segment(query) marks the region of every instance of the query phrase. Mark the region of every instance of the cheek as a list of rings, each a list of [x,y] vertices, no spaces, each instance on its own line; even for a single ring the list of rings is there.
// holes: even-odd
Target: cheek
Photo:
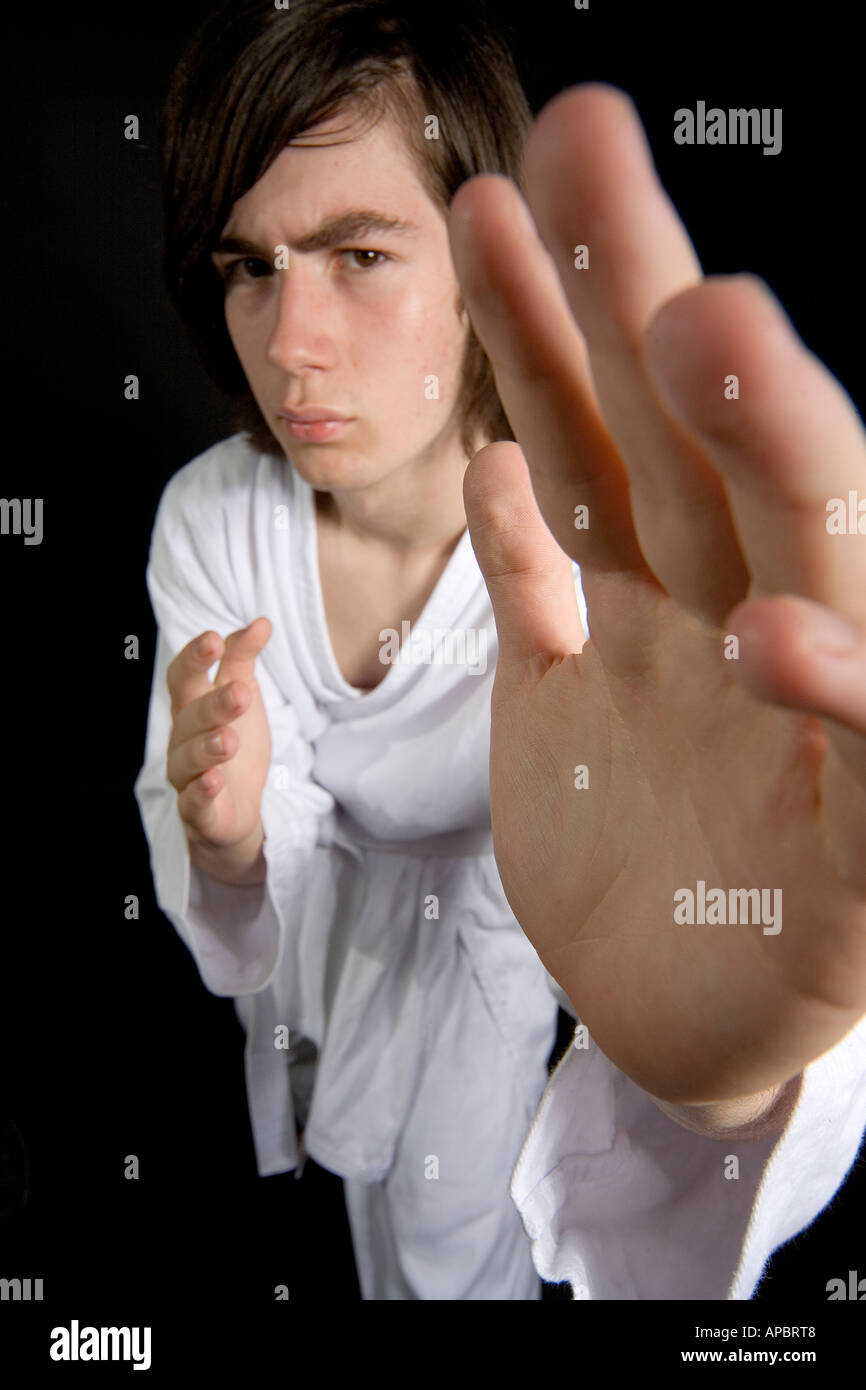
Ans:
[[[230,339],[238,357],[245,369],[254,366],[257,347],[257,335],[249,317],[238,310],[237,301],[227,300],[225,308],[225,322]]]
[[[428,293],[408,292],[393,296],[388,303],[380,306],[374,331],[379,345],[378,360],[388,362],[395,375],[389,379],[421,382],[422,401],[424,379],[434,375],[438,378],[440,396],[452,393],[458,383],[466,338],[466,327],[461,323],[456,310],[456,290],[444,290],[438,300]],[[369,362],[368,352],[361,349],[360,358]]]
[[[225,311],[226,329],[250,391],[264,413],[267,413],[266,401],[274,370],[267,358],[268,339],[260,321],[228,302]]]

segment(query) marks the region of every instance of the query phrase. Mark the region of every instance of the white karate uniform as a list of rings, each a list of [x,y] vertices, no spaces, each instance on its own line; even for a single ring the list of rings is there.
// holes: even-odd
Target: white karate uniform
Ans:
[[[538,1299],[542,1278],[571,1281],[575,1298],[748,1298],[772,1249],[811,1221],[837,1190],[853,1160],[866,1120],[866,1022],[806,1071],[802,1094],[780,1141],[726,1147],[680,1128],[598,1051],[570,1048],[547,1085],[546,1061],[555,1037],[558,1001],[572,1012],[508,909],[493,857],[489,813],[489,708],[497,645],[491,605],[466,531],[413,630],[485,633],[487,671],[456,664],[396,662],[375,689],[363,694],[342,678],[328,636],[319,580],[314,494],[286,460],[260,454],[239,434],[199,454],[170,480],[159,503],[146,578],[158,630],[145,759],[134,788],[148,839],[157,900],[191,952],[208,991],[233,998],[246,1032],[245,1065],[251,1124],[260,1176],[296,1169],[304,1151],[343,1179],[362,1296],[366,1299]],[[218,885],[192,867],[165,761],[171,721],[165,669],[182,647],[208,628],[227,636],[264,613],[274,628],[255,670],[271,727],[272,764],[262,801],[267,883],[251,887]],[[740,1178],[725,1180],[723,1156],[739,1154]]]

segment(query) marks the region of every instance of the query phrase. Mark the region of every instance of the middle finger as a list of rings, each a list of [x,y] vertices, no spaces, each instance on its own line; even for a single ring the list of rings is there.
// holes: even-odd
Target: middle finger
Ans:
[[[190,739],[206,733],[215,732],[238,717],[246,708],[247,698],[243,682],[235,680],[214,690],[185,706],[175,718],[168,747],[168,752]]]

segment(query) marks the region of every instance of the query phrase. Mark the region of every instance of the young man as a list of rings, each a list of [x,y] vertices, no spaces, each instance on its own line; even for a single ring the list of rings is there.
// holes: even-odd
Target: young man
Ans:
[[[662,601],[633,536],[623,470],[585,371],[586,354],[546,255],[520,226],[498,180],[447,205],[459,185],[487,167],[515,178],[522,117],[511,66],[497,46],[382,6],[309,4],[276,16],[245,6],[219,17],[180,70],[167,111],[168,275],[216,376],[231,385],[231,356],[218,357],[214,266],[223,278],[225,327],[255,402],[252,445],[238,436],[190,463],[167,487],[156,522],[148,579],[160,631],[145,766],[137,784],[160,899],[214,992],[235,995],[247,1028],[248,1085],[261,1172],[280,1171],[298,1161],[282,1031],[314,1041],[319,1057],[303,1141],[315,1158],[342,1175],[365,1298],[537,1298],[539,1289],[506,1184],[542,1089],[555,1012],[543,960],[588,1021],[593,1038],[564,1058],[519,1164],[513,1189],[540,1272],[600,1297],[748,1297],[768,1253],[789,1234],[772,1195],[795,1186],[797,1230],[830,1198],[851,1161],[862,1126],[863,1069],[854,1034],[830,1054],[855,1117],[820,1160],[804,1151],[803,1133],[838,1105],[817,1055],[842,1036],[810,1006],[807,1050],[790,1027],[800,999],[774,991],[772,946],[683,943],[663,909],[668,882],[647,872],[681,847],[683,883],[702,861],[675,817],[687,783],[668,773],[672,809],[660,822],[645,791],[635,829],[629,760],[605,754],[611,727],[627,729],[651,773],[679,727],[659,738],[622,699],[610,708],[605,683],[644,677]],[[470,468],[467,485],[475,543],[509,648],[496,683],[493,804],[504,883],[539,955],[525,949],[489,853],[486,720],[495,645],[490,609],[458,506],[467,457],[488,439],[510,438],[492,406],[468,408],[468,326],[449,257],[449,232],[475,323],[482,325],[513,420],[549,470],[536,463],[538,500],[557,541],[573,544],[574,505],[589,504],[588,558],[611,658],[607,671],[582,643],[574,570],[537,515],[517,446],[490,448]],[[654,309],[700,275],[683,235],[622,126],[620,97],[580,93],[598,157],[586,160],[608,228],[651,225],[656,256],[621,296],[640,334]],[[330,25],[339,26],[347,68],[357,76],[372,46],[398,57],[403,25],[422,96],[365,130],[356,93],[331,68]],[[487,635],[488,672],[424,663],[378,668],[383,631],[419,620],[429,628]],[[742,594],[743,568],[720,525],[723,582],[714,589],[693,564],[663,577],[682,607],[714,619]],[[642,456],[616,412],[616,387],[625,380],[651,417],[656,405],[627,350],[593,365],[618,444],[632,468]],[[611,234],[601,299],[566,286],[601,341],[623,264],[640,264],[633,246]],[[708,455],[655,422],[657,450],[669,446],[675,493],[715,488]],[[603,178],[617,139],[634,165],[636,207],[652,220],[630,219]],[[536,186],[549,208],[554,182],[540,161],[566,144],[574,123],[538,123]],[[284,429],[281,413],[308,407],[346,416],[341,426]],[[364,210],[405,224],[362,236],[346,217]],[[560,800],[576,759],[590,769],[584,802]],[[716,1135],[738,1146],[739,1182],[724,1182]],[[623,615],[606,631],[622,583],[645,627]],[[577,461],[605,480],[590,491],[571,472],[577,432]],[[742,985],[754,961],[766,962],[757,1001]],[[458,225],[467,207],[480,217],[477,241]],[[728,990],[711,992],[719,978],[741,988],[732,1019]],[[318,109],[299,112],[302,73]],[[444,144],[418,138],[435,114]],[[784,1127],[785,1158],[763,1173]],[[610,768],[620,801],[599,799]],[[762,999],[771,1005],[760,1030],[753,1015]],[[654,1020],[660,1048],[642,1045]],[[474,138],[503,141],[480,155]]]
[[[174,299],[219,375],[251,396],[250,435],[237,434],[181,469],[164,491],[155,524],[147,579],[159,632],[145,766],[136,784],[160,903],[192,951],[209,990],[234,997],[247,1032],[246,1075],[260,1173],[293,1169],[304,1151],[343,1179],[362,1293],[366,1299],[538,1299],[541,1286],[508,1182],[545,1084],[558,1013],[556,992],[508,907],[493,859],[489,814],[489,708],[496,649],[492,611],[467,532],[461,482],[472,451],[509,433],[485,356],[471,334],[451,261],[445,214],[456,187],[482,169],[517,170],[530,112],[508,56],[494,38],[463,24],[457,37],[432,17],[388,25],[389,6],[313,4],[281,12],[234,4],[212,20],[180,66],[167,102],[164,138],[168,273]],[[415,50],[430,91],[414,92],[405,61]],[[310,412],[346,417],[338,427],[290,424]],[[425,140],[428,111],[438,114],[439,140]],[[484,115],[491,100],[502,116],[494,132]],[[338,32],[348,57],[341,71],[332,39]]]

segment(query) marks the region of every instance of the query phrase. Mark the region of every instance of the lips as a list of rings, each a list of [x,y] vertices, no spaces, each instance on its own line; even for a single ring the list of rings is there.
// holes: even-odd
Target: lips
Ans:
[[[316,423],[331,420],[345,421],[350,418],[339,412],[326,408],[305,407],[296,410],[280,409],[278,415],[292,422],[300,424]]]
[[[352,419],[332,418],[303,421],[284,417],[284,428],[291,438],[302,443],[315,444],[324,444],[340,438],[347,431]]]

